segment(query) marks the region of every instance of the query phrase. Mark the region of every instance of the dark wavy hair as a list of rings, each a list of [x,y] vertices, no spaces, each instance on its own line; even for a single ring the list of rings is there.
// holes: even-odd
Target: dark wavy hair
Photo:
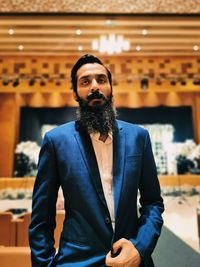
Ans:
[[[109,82],[111,86],[111,91],[112,89],[112,77],[111,73],[107,67],[101,62],[101,60],[93,55],[88,54],[86,54],[81,57],[81,59],[80,57],[73,67],[71,71],[71,77],[72,87],[73,91],[77,94],[77,72],[81,66],[82,66],[88,63],[97,63],[105,67],[108,76]]]

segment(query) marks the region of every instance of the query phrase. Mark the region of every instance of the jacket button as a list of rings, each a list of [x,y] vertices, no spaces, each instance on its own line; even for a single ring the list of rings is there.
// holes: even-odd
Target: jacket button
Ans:
[[[111,218],[107,217],[105,219],[106,224],[110,224],[110,219]]]

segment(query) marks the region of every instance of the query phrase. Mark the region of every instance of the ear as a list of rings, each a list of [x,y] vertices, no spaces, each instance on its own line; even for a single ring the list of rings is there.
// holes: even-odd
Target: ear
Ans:
[[[74,100],[78,102],[78,98],[76,93],[73,91],[73,96]]]

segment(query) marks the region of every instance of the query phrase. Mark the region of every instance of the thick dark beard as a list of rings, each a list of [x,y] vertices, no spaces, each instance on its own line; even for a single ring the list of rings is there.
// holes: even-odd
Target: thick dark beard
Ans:
[[[99,132],[101,134],[107,134],[110,132],[114,132],[115,123],[116,117],[117,116],[116,111],[112,104],[112,98],[109,98],[103,106],[93,107],[88,106],[84,105],[80,105],[78,109],[77,110],[77,118],[83,128],[90,134]]]

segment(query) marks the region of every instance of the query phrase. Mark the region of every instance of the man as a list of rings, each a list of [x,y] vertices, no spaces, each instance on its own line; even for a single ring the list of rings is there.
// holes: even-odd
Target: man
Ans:
[[[40,154],[39,166],[33,194],[32,220],[29,228],[31,253],[33,267],[73,267],[98,267],[109,266],[118,267],[122,266],[129,267],[150,267],[154,266],[151,258],[151,254],[159,237],[163,221],[161,215],[164,209],[159,184],[156,173],[156,168],[152,153],[148,132],[144,129],[129,123],[116,120],[116,113],[112,103],[112,78],[110,72],[99,59],[91,55],[84,55],[76,63],[72,69],[71,75],[74,97],[79,104],[76,122],[67,123],[47,133],[44,139]],[[58,253],[55,254],[53,233],[55,226],[56,203],[58,190],[61,185],[65,201],[66,216],[62,231]],[[138,188],[140,193],[140,216],[137,212],[137,204]]]

